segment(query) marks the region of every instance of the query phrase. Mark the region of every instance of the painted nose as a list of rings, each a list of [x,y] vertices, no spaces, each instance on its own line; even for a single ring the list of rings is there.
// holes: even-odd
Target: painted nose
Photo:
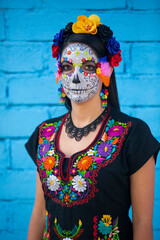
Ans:
[[[72,82],[76,84],[80,83],[80,81],[78,75],[74,76],[74,77]]]

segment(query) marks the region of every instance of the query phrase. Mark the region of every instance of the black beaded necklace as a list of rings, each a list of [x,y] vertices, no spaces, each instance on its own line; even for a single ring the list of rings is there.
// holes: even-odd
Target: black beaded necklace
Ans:
[[[106,114],[108,110],[107,106],[104,111],[97,117],[98,118],[93,121],[93,122],[82,128],[77,128],[73,123],[71,116],[71,112],[70,110],[67,116],[64,124],[65,126],[65,132],[66,132],[68,137],[71,138],[75,138],[76,141],[80,141],[81,140],[83,136],[87,136],[89,133],[90,132],[95,130],[98,124],[102,122],[105,117]]]

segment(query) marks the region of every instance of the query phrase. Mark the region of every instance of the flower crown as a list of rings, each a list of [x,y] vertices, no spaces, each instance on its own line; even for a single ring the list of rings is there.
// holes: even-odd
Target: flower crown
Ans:
[[[111,29],[105,25],[104,26],[101,22],[100,24],[100,18],[96,15],[92,14],[94,15],[90,15],[87,19],[87,17],[83,15],[77,17],[77,21],[78,22],[74,23],[71,22],[66,25],[65,29],[61,29],[59,33],[58,33],[54,36],[53,43],[51,47],[52,51],[52,56],[58,60],[58,73],[60,76],[61,70],[61,65],[60,56],[59,51],[60,53],[60,47],[65,38],[74,33],[78,34],[81,33],[96,35],[98,39],[102,42],[106,49],[108,53],[106,57],[102,58],[102,62],[109,62],[112,67],[116,67],[119,66],[119,63],[122,59],[121,55],[120,44],[113,35],[113,33]],[[59,79],[59,76],[57,76],[57,79]]]
[[[97,35],[97,36],[105,45],[108,51],[110,60],[110,63],[112,67],[116,67],[118,66],[120,61],[122,60],[121,55],[120,45],[118,41],[117,42],[114,36],[113,38],[113,33],[110,29],[110,28],[100,23],[100,18],[96,15],[90,15],[87,19],[87,17],[83,15],[84,16],[78,16],[77,19],[78,21],[75,23],[69,23],[66,27],[65,29],[61,29],[60,32],[55,35],[53,40],[52,49],[52,54],[53,58],[57,58],[57,61],[59,58],[59,54],[60,46],[63,41],[63,40],[68,34],[75,33],[83,33]]]

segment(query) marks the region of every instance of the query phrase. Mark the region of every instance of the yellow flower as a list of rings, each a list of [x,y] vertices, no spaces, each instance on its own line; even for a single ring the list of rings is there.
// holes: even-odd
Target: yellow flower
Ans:
[[[96,15],[92,14],[94,15],[90,15],[88,19],[86,16],[82,15],[77,17],[77,19],[78,21],[72,25],[72,31],[75,33],[89,33],[95,35],[97,32],[97,27],[101,24],[103,23],[100,23],[100,18]]]
[[[96,71],[97,74],[101,74],[101,68],[97,68]]]
[[[111,219],[112,221],[112,217],[109,215],[103,215],[103,216],[102,220],[105,225],[108,226],[112,223]]]

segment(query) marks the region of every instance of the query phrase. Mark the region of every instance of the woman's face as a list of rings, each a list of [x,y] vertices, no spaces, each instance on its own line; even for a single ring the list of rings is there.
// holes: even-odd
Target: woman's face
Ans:
[[[93,97],[96,93],[100,84],[98,76],[96,73],[96,64],[98,60],[98,58],[91,48],[88,45],[80,43],[71,43],[63,50],[61,58],[62,70],[62,77],[61,77],[64,90],[68,98],[73,101],[79,103],[84,102]]]

